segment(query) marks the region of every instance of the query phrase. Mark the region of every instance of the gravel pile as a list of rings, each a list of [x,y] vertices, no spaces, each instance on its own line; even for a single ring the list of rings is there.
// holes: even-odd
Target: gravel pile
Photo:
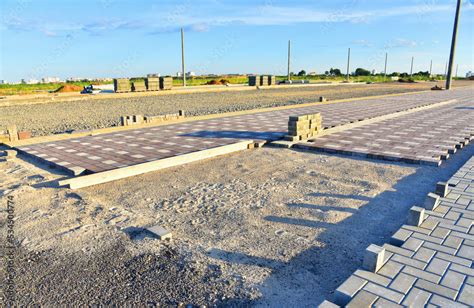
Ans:
[[[87,130],[114,126],[118,125],[120,116],[137,114],[150,115],[157,115],[175,113],[180,109],[184,109],[188,116],[202,115],[238,111],[258,108],[315,102],[321,95],[331,100],[347,98],[426,90],[433,85],[427,83],[419,84],[394,84],[383,84],[348,86],[336,86],[284,89],[280,89],[210,93],[202,93],[111,99],[95,99],[41,104],[0,107],[0,128],[12,124],[16,124],[20,130],[32,131],[34,136],[45,135],[68,132],[74,130]]]

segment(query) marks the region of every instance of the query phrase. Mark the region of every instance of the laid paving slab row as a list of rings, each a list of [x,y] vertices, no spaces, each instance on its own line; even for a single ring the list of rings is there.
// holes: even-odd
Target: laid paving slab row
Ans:
[[[325,127],[332,127],[358,121],[429,105],[452,99],[465,100],[472,96],[473,90],[469,88],[447,92],[432,92],[371,99],[367,99],[343,103],[316,105],[308,107],[294,108],[189,122],[121,131],[117,132],[71,139],[23,146],[17,148],[21,153],[29,155],[41,161],[74,174],[73,168],[82,168],[87,173],[96,173],[168,158],[245,141],[253,141],[261,145],[264,141],[280,140],[287,132],[289,116],[297,114],[313,114],[320,113]]]
[[[438,166],[445,160],[449,158],[450,153],[454,153],[455,147],[474,138],[474,101],[470,99],[459,99],[458,102],[430,109],[420,111],[394,118],[373,123],[317,138],[309,142],[297,143],[292,147],[308,150],[367,157],[386,160],[433,165]]]
[[[366,272],[360,269],[356,271],[335,291],[333,301],[341,306],[371,307],[383,302],[385,306],[395,306],[399,305],[414,307],[433,306],[466,307],[474,305],[474,237],[473,233],[474,209],[474,195],[471,191],[474,186],[474,156],[469,161],[457,171],[447,183],[438,184],[435,191],[443,192],[439,197],[439,206],[431,211],[426,209],[424,217],[418,225],[404,225],[392,236],[391,244],[382,245],[386,253],[390,253],[379,270],[375,269],[374,272]],[[371,246],[369,250],[374,255],[378,250]],[[459,203],[452,203],[452,200],[464,199]],[[454,211],[458,211],[459,215],[449,216]],[[367,268],[366,262],[364,258],[363,268]],[[325,306],[331,301],[326,301]]]

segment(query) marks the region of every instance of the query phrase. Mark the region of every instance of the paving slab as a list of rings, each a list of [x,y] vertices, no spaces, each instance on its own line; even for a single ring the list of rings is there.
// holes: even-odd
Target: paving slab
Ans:
[[[402,116],[365,125],[314,139],[313,142],[296,143],[293,148],[368,157],[379,159],[432,165],[436,166],[441,164],[443,160],[449,158],[449,151],[466,140],[472,139],[474,135],[474,99],[467,97],[459,97],[458,102],[407,114]]]
[[[387,250],[393,253],[383,267],[375,275],[384,276],[383,280],[367,279],[361,280],[361,269],[356,270],[334,293],[344,295],[342,302],[340,296],[334,298],[335,302],[342,305],[364,307],[372,306],[375,298],[392,303],[413,307],[432,306],[456,306],[465,307],[474,305],[474,295],[473,242],[469,239],[471,228],[466,228],[461,232],[455,229],[457,223],[462,220],[469,221],[469,227],[473,222],[474,208],[467,205],[474,201],[474,196],[471,192],[470,188],[474,187],[474,156],[454,174],[450,181],[455,177],[458,184],[451,184],[447,188],[445,197],[440,198],[440,206],[446,207],[448,211],[444,211],[440,218],[435,215],[435,219],[443,219],[452,211],[460,209],[457,205],[448,201],[455,194],[457,199],[461,198],[472,201],[461,206],[464,210],[452,224],[430,223],[423,223],[419,227],[403,226],[396,234],[395,244],[404,247],[409,246],[410,252],[404,248],[398,248],[391,245],[383,245]],[[416,238],[416,234],[422,234],[440,239],[440,244],[436,244]],[[427,221],[436,221],[431,219],[433,213],[440,213],[438,208],[433,211],[427,211]],[[367,281],[366,283],[358,283],[356,287],[346,287],[356,280]],[[417,232],[424,228],[425,232]],[[457,237],[457,241],[452,240]]]
[[[104,134],[16,147],[20,152],[31,156],[41,161],[76,174],[75,170],[84,170],[83,174],[96,173],[135,165],[182,155],[245,141],[262,142],[281,139],[287,132],[288,116],[321,112],[324,127],[331,127],[434,104],[451,99],[466,99],[473,96],[473,88],[464,88],[446,92],[429,92],[379,98],[365,99],[342,103],[315,105],[298,108],[270,111],[174,124],[162,126],[141,128]],[[470,110],[462,110],[470,114]],[[392,152],[400,149],[391,149]]]

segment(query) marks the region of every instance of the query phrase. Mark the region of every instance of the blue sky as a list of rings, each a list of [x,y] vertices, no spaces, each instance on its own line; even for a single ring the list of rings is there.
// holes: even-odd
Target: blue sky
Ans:
[[[409,71],[411,56],[415,57],[415,71],[428,70],[430,59],[434,61],[434,73],[443,73],[448,56],[455,8],[455,0],[397,0],[328,0],[312,1],[248,0],[232,1],[206,0],[197,1],[119,0],[48,0],[0,0],[1,19],[0,24],[0,79],[11,81],[49,76],[68,77],[121,77],[142,76],[148,73],[174,74],[180,70],[180,27],[185,27],[187,70],[199,73],[258,73],[285,74],[287,39],[292,40],[292,72],[301,70],[323,72],[331,67],[345,68],[347,48],[352,48],[352,70],[358,67],[383,71],[385,52],[389,53],[388,71]],[[473,50],[474,0],[464,0],[461,18],[456,61],[459,65],[459,75],[474,69]]]

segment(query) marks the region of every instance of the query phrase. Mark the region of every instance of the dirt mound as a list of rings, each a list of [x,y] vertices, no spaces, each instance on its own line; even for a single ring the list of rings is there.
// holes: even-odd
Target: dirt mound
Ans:
[[[205,84],[210,85],[225,85],[229,83],[231,83],[226,79],[216,80],[214,79],[209,81]]]
[[[63,85],[53,92],[57,93],[72,92],[79,92],[83,90],[83,87],[81,86],[75,85],[71,85],[65,84],[67,85]]]

